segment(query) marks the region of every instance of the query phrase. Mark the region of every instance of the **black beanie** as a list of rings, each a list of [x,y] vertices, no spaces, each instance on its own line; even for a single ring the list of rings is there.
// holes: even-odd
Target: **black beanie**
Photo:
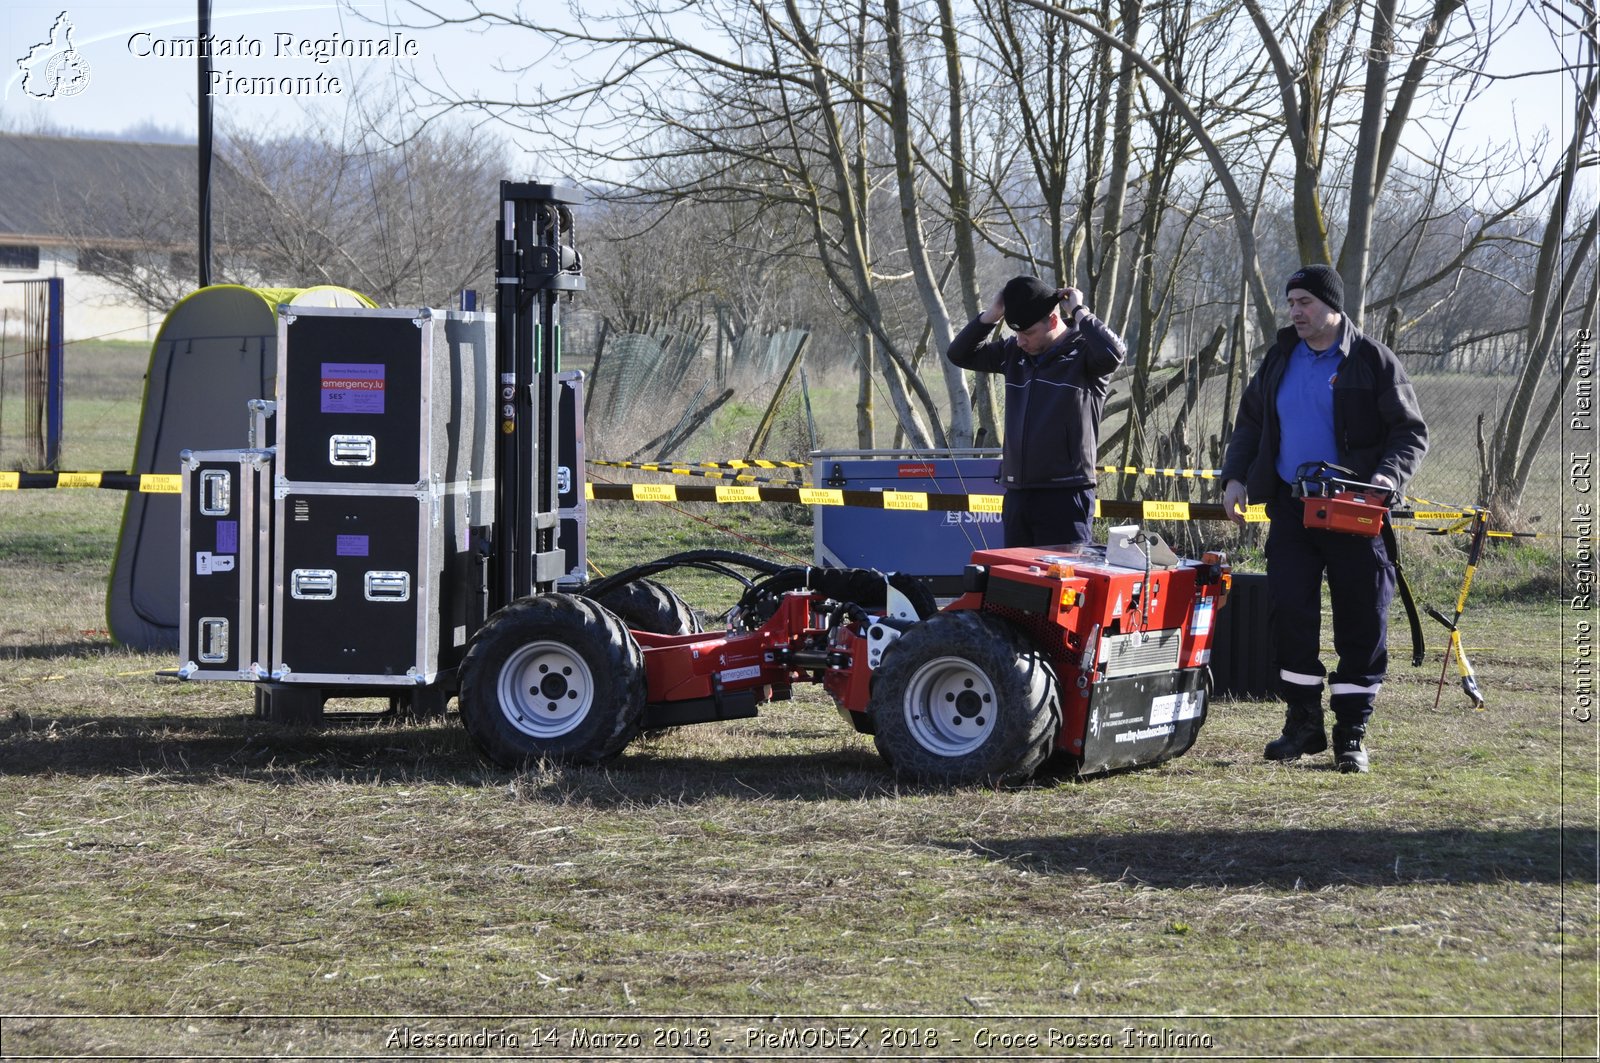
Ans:
[[[1315,264],[1302,267],[1289,277],[1284,292],[1298,288],[1319,299],[1333,310],[1342,313],[1344,297],[1344,285],[1341,277],[1331,266],[1324,264]]]
[[[1055,289],[1033,276],[1019,276],[1007,282],[1002,291],[1006,322],[1013,331],[1020,331],[1032,326],[1057,308],[1059,300]]]

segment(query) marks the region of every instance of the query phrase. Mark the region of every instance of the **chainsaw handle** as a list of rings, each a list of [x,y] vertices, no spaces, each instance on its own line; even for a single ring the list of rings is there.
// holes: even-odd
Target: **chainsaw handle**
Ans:
[[[1354,480],[1352,470],[1325,461],[1305,462],[1297,468],[1295,481],[1291,489],[1291,496],[1301,498],[1328,497],[1339,491],[1357,492],[1380,499],[1385,507],[1392,507],[1400,494],[1395,486]]]

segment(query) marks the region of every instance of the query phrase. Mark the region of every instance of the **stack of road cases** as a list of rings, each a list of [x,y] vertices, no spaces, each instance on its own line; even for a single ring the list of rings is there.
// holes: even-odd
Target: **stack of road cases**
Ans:
[[[262,676],[268,656],[265,616],[270,572],[264,562],[270,556],[272,451],[254,448],[212,451],[184,451],[180,454],[182,489],[180,602],[182,615],[180,631],[180,676],[188,680],[255,680]]]
[[[493,320],[478,314],[421,309],[387,310],[280,307],[275,420],[276,457],[273,496],[270,680],[343,691],[368,686],[429,686],[449,676],[483,619],[486,604],[481,541],[493,517]]]

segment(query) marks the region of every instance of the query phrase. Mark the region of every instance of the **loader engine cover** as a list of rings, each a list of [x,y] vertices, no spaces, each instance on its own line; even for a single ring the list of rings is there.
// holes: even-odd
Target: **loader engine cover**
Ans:
[[[998,614],[1021,628],[1049,654],[1061,684],[1062,724],[1056,749],[1077,761],[1081,775],[1161,762],[1185,753],[1193,744],[1206,717],[1210,687],[1208,673],[1215,614],[1224,602],[1231,578],[1225,561],[1210,555],[1200,562],[1178,559],[1161,544],[1161,551],[1109,553],[1104,545],[1082,544],[1062,547],[1001,549],[974,553],[968,579],[975,585],[951,608],[972,607]]]

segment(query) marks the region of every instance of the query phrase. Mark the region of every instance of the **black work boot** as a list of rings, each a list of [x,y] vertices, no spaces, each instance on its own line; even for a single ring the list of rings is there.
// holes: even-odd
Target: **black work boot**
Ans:
[[[1363,744],[1366,727],[1362,725],[1346,725],[1336,723],[1333,730],[1335,766],[1340,773],[1369,773],[1369,760]]]
[[[1351,692],[1341,691],[1336,692],[1329,698],[1334,717],[1333,737],[1334,743],[1334,766],[1340,773],[1366,773],[1370,770],[1368,756],[1363,744],[1368,722],[1373,710],[1375,688]]]
[[[1319,695],[1315,701],[1298,700],[1290,702],[1287,707],[1283,733],[1265,747],[1264,755],[1266,759],[1276,761],[1293,761],[1306,754],[1314,754],[1328,749],[1328,740],[1323,721],[1323,712]]]

